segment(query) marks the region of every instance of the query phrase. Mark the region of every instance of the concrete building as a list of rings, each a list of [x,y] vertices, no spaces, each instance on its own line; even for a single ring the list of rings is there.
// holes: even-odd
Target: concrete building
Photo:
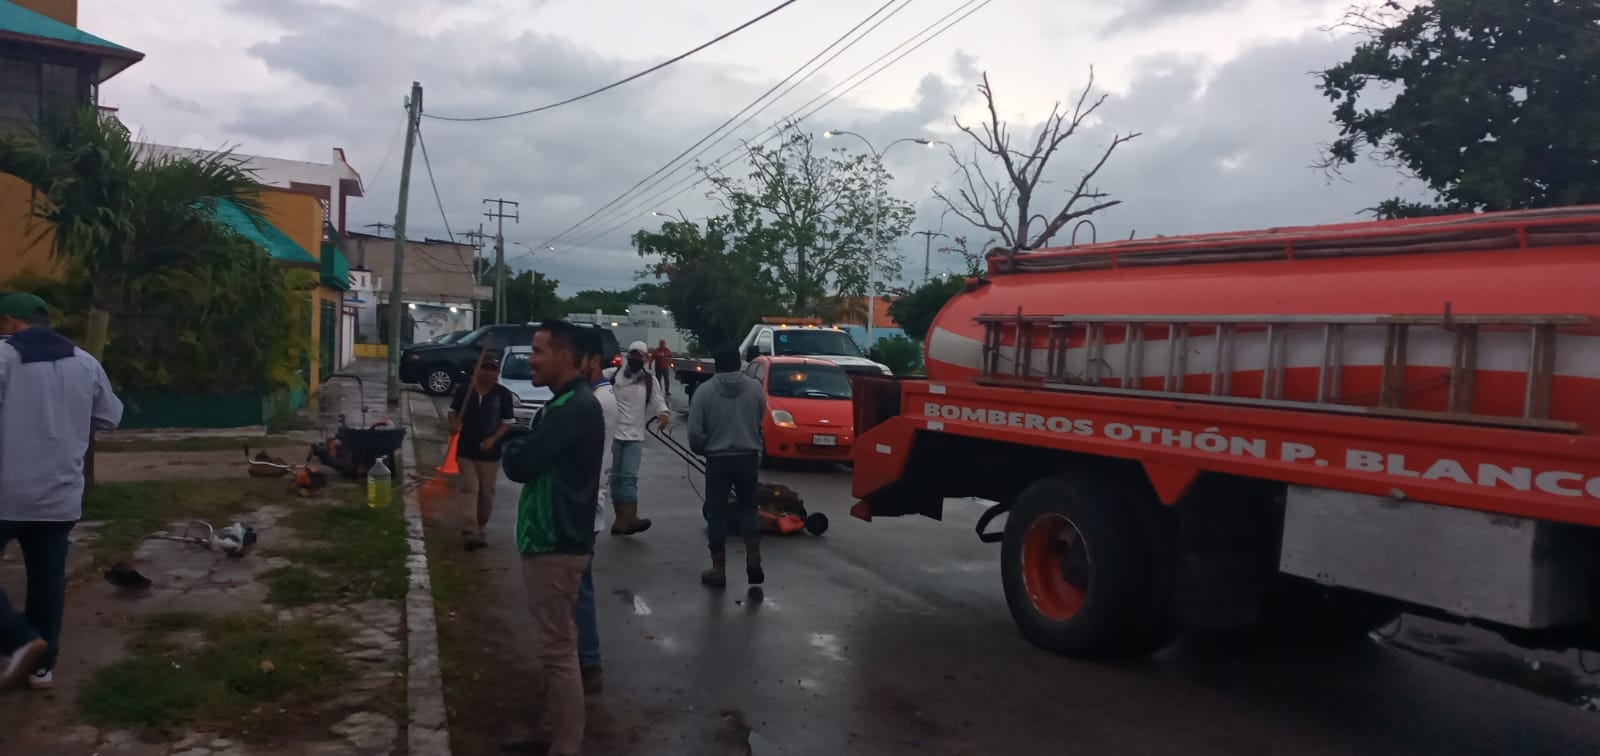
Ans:
[[[407,344],[423,341],[441,333],[474,328],[479,324],[478,303],[491,300],[490,287],[476,283],[473,265],[475,249],[469,244],[432,239],[407,240],[402,300],[406,307],[401,342]],[[389,319],[389,281],[393,271],[394,237],[354,232],[344,236],[344,253],[350,264],[355,317],[355,352],[361,356],[382,356],[387,354]]]
[[[677,328],[670,312],[660,306],[635,304],[622,314],[592,313],[571,313],[566,316],[569,321],[576,323],[589,323],[601,325],[614,332],[621,348],[625,349],[634,340],[642,341],[654,349],[661,340],[665,340],[669,348],[676,354],[682,354],[687,348],[687,340]]]
[[[143,59],[143,54],[77,29],[77,0],[0,0],[0,134],[31,128],[43,118],[95,103],[98,85]],[[0,287],[13,280],[54,279],[61,274],[61,262],[52,255],[53,232],[33,214],[33,188],[17,177],[0,173]]]
[[[332,148],[330,163],[321,163],[240,153],[230,154],[265,187],[262,198],[267,219],[317,258],[320,268],[319,282],[309,303],[314,358],[303,370],[308,384],[314,392],[324,376],[348,366],[356,358],[353,350],[344,348],[356,326],[357,309],[344,301],[350,289],[349,266],[339,244],[346,232],[349,198],[365,196],[361,175],[349,164],[341,147]],[[142,143],[137,146],[145,157],[202,157],[215,151]]]

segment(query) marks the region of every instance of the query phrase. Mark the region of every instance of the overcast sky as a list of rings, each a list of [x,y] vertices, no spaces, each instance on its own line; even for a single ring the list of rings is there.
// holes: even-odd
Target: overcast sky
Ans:
[[[1345,0],[1130,0],[1112,5],[1032,0],[895,0],[892,17],[702,157],[709,162],[831,89],[862,81],[856,72],[954,10],[979,10],[803,122],[808,130],[847,129],[863,133],[879,148],[900,137],[930,137],[970,149],[951,117],[970,123],[984,112],[975,85],[986,70],[997,92],[1000,111],[1019,138],[1031,133],[1055,101],[1076,99],[1094,65],[1098,90],[1111,95],[1094,125],[1073,138],[1047,171],[1055,186],[1072,185],[1115,133],[1144,133],[1118,150],[1097,183],[1124,204],[1094,217],[1101,239],[1354,220],[1381,199],[1419,190],[1389,169],[1365,164],[1332,181],[1309,167],[1336,133],[1312,73],[1346,58],[1355,40],[1323,30],[1339,19]],[[531,108],[597,87],[687,50],[775,5],[777,0],[587,0],[81,0],[80,26],[148,56],[103,86],[100,97],[147,141],[323,162],[340,146],[366,181],[366,198],[351,202],[352,226],[394,220],[406,96],[413,79],[423,84],[425,112],[443,116],[483,116]],[[630,286],[641,263],[626,237],[658,222],[651,209],[702,218],[713,210],[687,167],[637,199],[623,201],[544,251],[544,244],[638,183],[795,70],[881,5],[880,0],[800,0],[759,25],[666,70],[571,106],[525,117],[478,123],[425,120],[422,131],[449,223],[457,233],[479,224],[487,196],[520,201],[521,223],[507,226],[506,238],[541,250],[508,244],[508,257],[560,279],[562,292]],[[929,194],[955,170],[944,150],[902,143],[886,153],[895,195],[919,208],[913,228],[986,237],[965,227]],[[419,151],[410,199],[410,237],[446,235]],[[920,236],[901,241],[907,280],[921,277],[923,244]],[[842,136],[830,144],[860,151],[862,142]],[[935,254],[933,273],[957,266]]]

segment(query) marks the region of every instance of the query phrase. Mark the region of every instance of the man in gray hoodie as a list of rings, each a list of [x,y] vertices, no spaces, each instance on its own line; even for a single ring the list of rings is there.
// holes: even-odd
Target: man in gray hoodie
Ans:
[[[712,351],[717,375],[692,395],[688,423],[690,450],[706,457],[706,481],[704,511],[713,566],[700,577],[703,584],[720,588],[725,586],[727,524],[731,487],[746,546],[747,576],[750,584],[757,585],[764,581],[759,547],[761,534],[757,504],[758,471],[762,449],[761,425],[768,408],[761,383],[740,371],[740,357],[736,345],[726,344]]]

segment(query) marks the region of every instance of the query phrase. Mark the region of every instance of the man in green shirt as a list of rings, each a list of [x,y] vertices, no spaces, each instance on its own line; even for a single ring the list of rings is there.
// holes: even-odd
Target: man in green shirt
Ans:
[[[574,619],[580,582],[592,553],[600,471],[606,438],[603,411],[582,371],[583,348],[577,327],[563,321],[541,323],[533,338],[529,360],[535,385],[549,387],[554,395],[534,419],[531,431],[506,445],[502,465],[508,478],[524,485],[518,504],[516,543],[521,554],[524,580],[537,637],[535,646],[545,687],[543,733],[529,741],[507,744],[508,749],[525,751],[542,746],[548,756],[577,756],[584,731],[584,695],[577,653],[577,631]]]

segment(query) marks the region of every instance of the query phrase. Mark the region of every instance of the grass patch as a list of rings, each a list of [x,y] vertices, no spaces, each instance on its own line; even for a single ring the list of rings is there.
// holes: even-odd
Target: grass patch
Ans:
[[[103,522],[91,547],[95,566],[103,567],[128,558],[146,537],[179,521],[204,520],[219,528],[230,523],[231,519],[266,504],[290,500],[303,501],[286,491],[286,479],[249,478],[241,474],[238,479],[208,480],[172,480],[119,483],[99,483],[86,493],[83,504],[83,520]]]
[[[401,497],[397,495],[388,508],[372,509],[365,504],[365,487],[340,487],[338,504],[327,506],[308,506],[296,510],[283,522],[313,545],[280,547],[273,550],[295,563],[263,574],[262,579],[269,587],[269,600],[276,605],[291,607],[330,601],[362,601],[370,598],[403,600],[408,586],[406,528]]]
[[[165,728],[198,723],[223,723],[246,730],[261,724],[283,707],[326,700],[348,681],[351,672],[335,649],[346,633],[335,625],[306,622],[279,624],[271,614],[244,614],[207,618],[191,615],[158,615],[145,619],[131,647],[130,656],[97,671],[81,693],[78,706],[97,725],[128,727]],[[200,645],[175,642],[169,635],[184,630],[199,630],[206,641]]]
[[[471,568],[466,562],[466,555],[459,545],[434,529],[425,530],[425,540],[438,629],[440,668],[448,714],[454,720],[466,702],[466,690],[474,681],[466,657],[466,644],[471,642],[461,625],[461,611],[473,586]]]
[[[255,437],[194,437],[174,439],[135,439],[117,440],[95,439],[95,453],[164,452],[242,451],[245,446],[255,451],[265,448],[280,448],[310,445],[306,442],[280,436],[259,436]]]

